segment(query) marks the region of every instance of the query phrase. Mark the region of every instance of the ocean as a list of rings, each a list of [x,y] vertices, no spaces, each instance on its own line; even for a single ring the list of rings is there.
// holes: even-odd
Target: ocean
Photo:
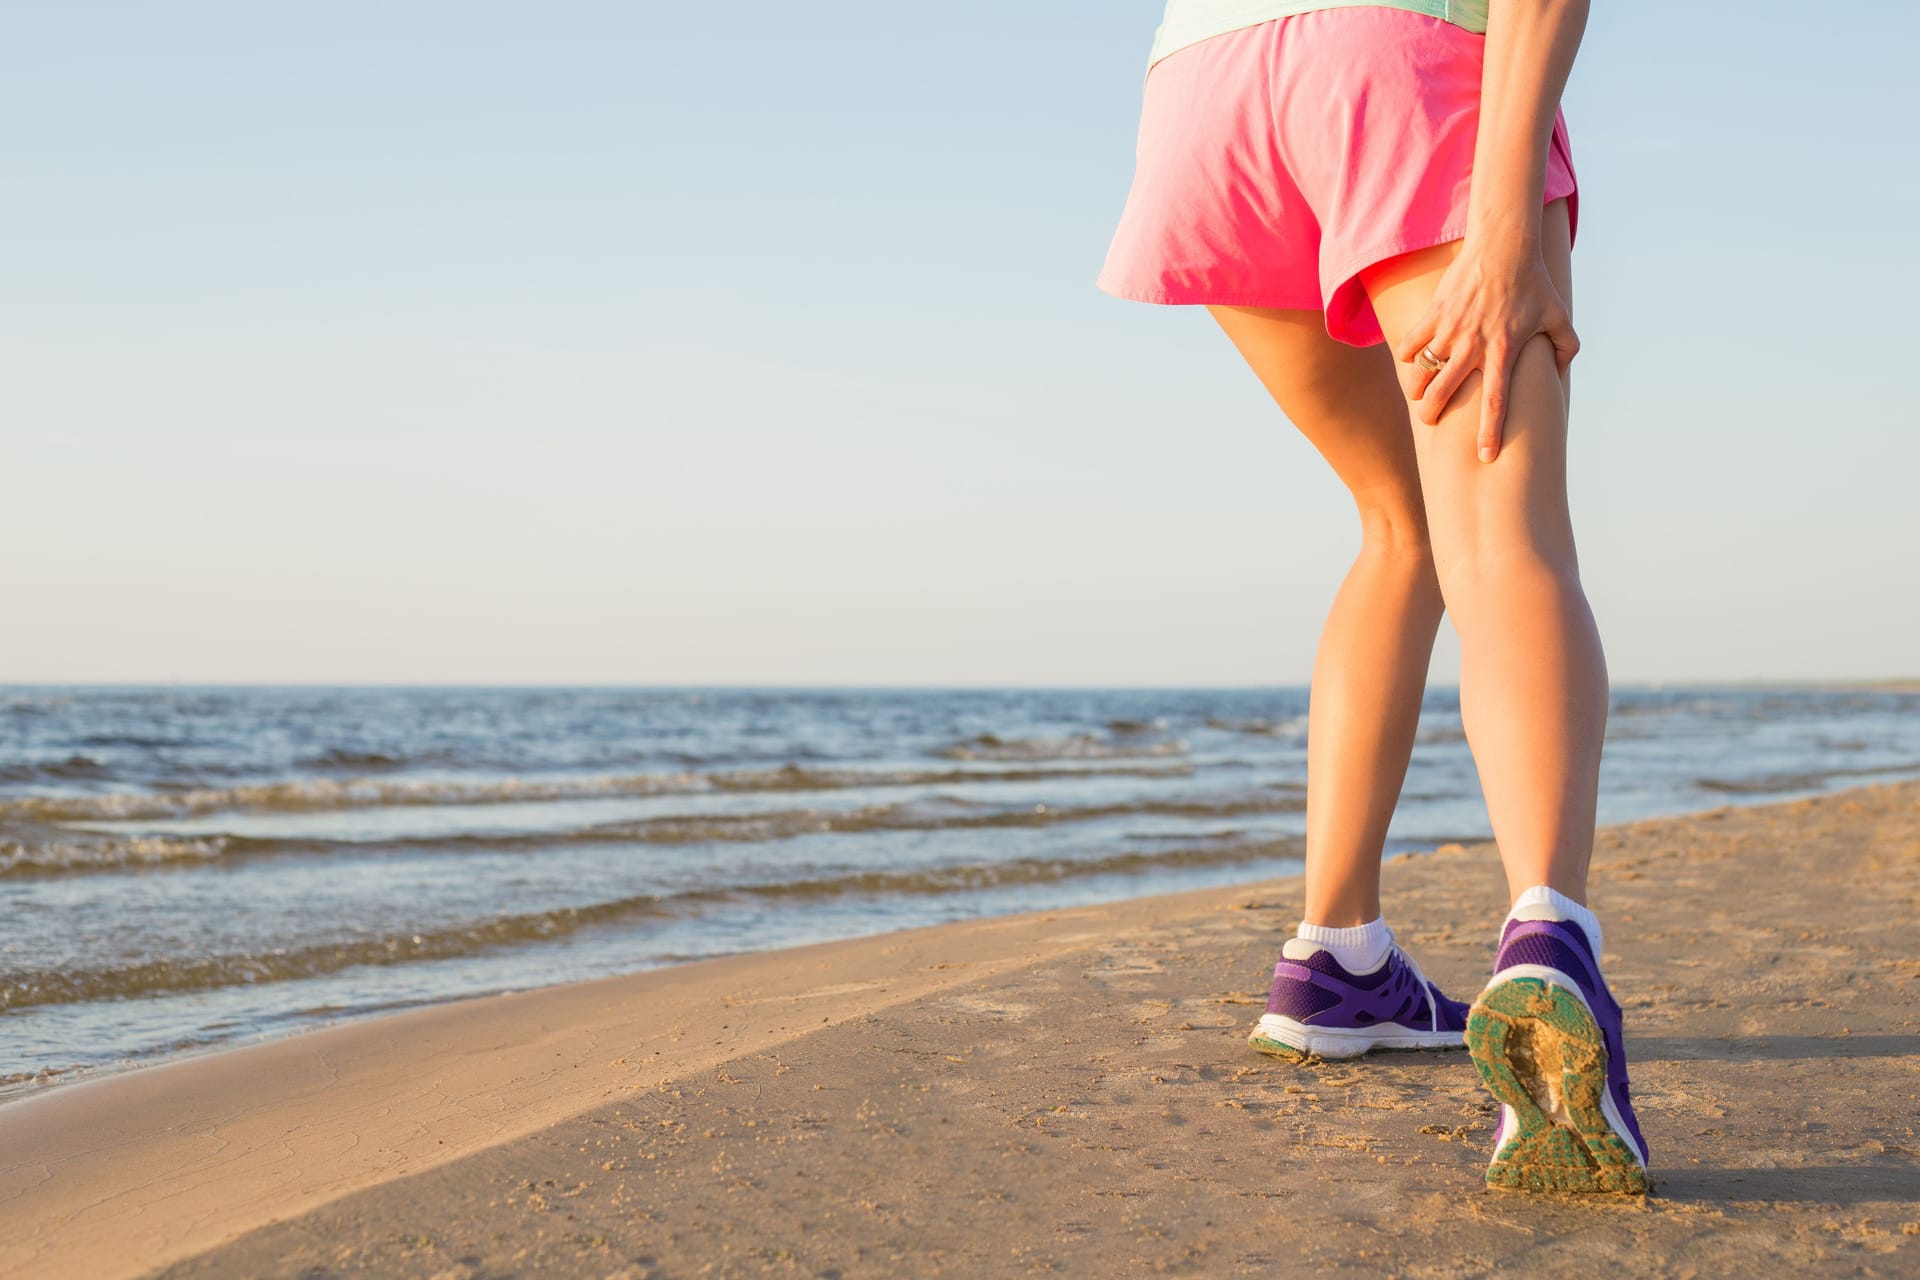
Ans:
[[[951,920],[1257,880],[1298,871],[1304,818],[1306,690],[886,690],[630,688],[0,687],[0,1099],[85,1074],[411,1006]],[[1855,688],[1623,687],[1613,693],[1599,817],[1604,824],[1920,775],[1920,693]],[[1388,854],[1490,836],[1452,689],[1430,690]]]

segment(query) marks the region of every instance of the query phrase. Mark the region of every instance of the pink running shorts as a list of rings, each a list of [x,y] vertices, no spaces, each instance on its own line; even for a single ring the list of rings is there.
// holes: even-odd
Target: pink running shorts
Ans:
[[[1362,4],[1308,11],[1225,33],[1176,50],[1152,65],[1145,80],[1135,177],[1097,285],[1114,296],[1148,303],[1228,305],[1323,310],[1329,336],[1360,348],[1385,339],[1359,275],[1364,268],[1403,253],[1458,239],[1465,233],[1485,37],[1438,18],[1399,8]],[[1546,167],[1544,200],[1568,197],[1569,219],[1577,225],[1577,187],[1563,114],[1556,113]]]

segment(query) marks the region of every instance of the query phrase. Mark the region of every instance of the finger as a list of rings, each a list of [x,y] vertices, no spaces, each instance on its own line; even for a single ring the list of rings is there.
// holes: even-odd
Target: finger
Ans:
[[[1425,395],[1431,383],[1446,363],[1445,359],[1441,358],[1439,367],[1429,368],[1421,359],[1420,352],[1431,350],[1431,343],[1426,343],[1418,350],[1408,372],[1409,387],[1407,393],[1409,400],[1418,401]]]
[[[1411,363],[1415,355],[1434,338],[1438,324],[1438,316],[1430,311],[1420,317],[1403,335],[1394,348],[1395,359],[1401,363]]]
[[[1582,346],[1577,334],[1570,322],[1564,320],[1544,330],[1553,343],[1557,367],[1561,373],[1565,373]]]
[[[1455,350],[1426,386],[1419,400],[1419,417],[1429,425],[1436,425],[1454,393],[1480,363],[1478,353],[1470,349],[1465,351]]]
[[[1424,332],[1426,339],[1413,347],[1406,373],[1408,400],[1418,401],[1426,394],[1430,385],[1448,362],[1448,339],[1440,337],[1437,322],[1427,319],[1408,335],[1409,339]],[[1428,367],[1426,353],[1432,353],[1436,367]]]
[[[1511,360],[1504,348],[1490,346],[1483,371],[1482,406],[1481,421],[1477,445],[1477,456],[1482,463],[1493,462],[1498,455],[1502,444],[1511,366]]]

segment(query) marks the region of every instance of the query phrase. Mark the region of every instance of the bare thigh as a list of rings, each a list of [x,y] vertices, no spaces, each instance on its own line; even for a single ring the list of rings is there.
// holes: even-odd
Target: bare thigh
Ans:
[[[1434,550],[1444,581],[1449,564],[1470,560],[1484,566],[1513,551],[1526,551],[1574,564],[1574,547],[1566,490],[1567,380],[1559,375],[1548,338],[1537,334],[1518,352],[1501,450],[1494,463],[1481,463],[1475,455],[1482,379],[1477,371],[1466,378],[1435,425],[1420,422],[1402,393],[1402,415],[1414,442],[1423,492],[1431,515]],[[1443,273],[1460,250],[1455,241],[1388,260],[1363,272],[1362,279],[1389,340],[1394,342],[1423,314]],[[1572,309],[1571,246],[1565,199],[1548,203],[1542,217],[1542,254],[1548,274]],[[1394,362],[1402,387],[1410,385],[1412,366]]]
[[[1386,538],[1397,545],[1425,550],[1427,535],[1416,451],[1407,430],[1407,404],[1386,345],[1357,348],[1328,337],[1320,311],[1209,305],[1210,312],[1286,416],[1326,460],[1355,497],[1366,536]]]

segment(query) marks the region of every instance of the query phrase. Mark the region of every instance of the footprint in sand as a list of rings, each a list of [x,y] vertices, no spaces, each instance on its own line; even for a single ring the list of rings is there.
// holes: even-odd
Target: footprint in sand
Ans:
[[[1031,1006],[1015,1002],[993,1000],[985,996],[960,995],[945,998],[941,1002],[944,1006],[964,1012],[978,1014],[1008,1020],[1022,1020],[1032,1012]]]

